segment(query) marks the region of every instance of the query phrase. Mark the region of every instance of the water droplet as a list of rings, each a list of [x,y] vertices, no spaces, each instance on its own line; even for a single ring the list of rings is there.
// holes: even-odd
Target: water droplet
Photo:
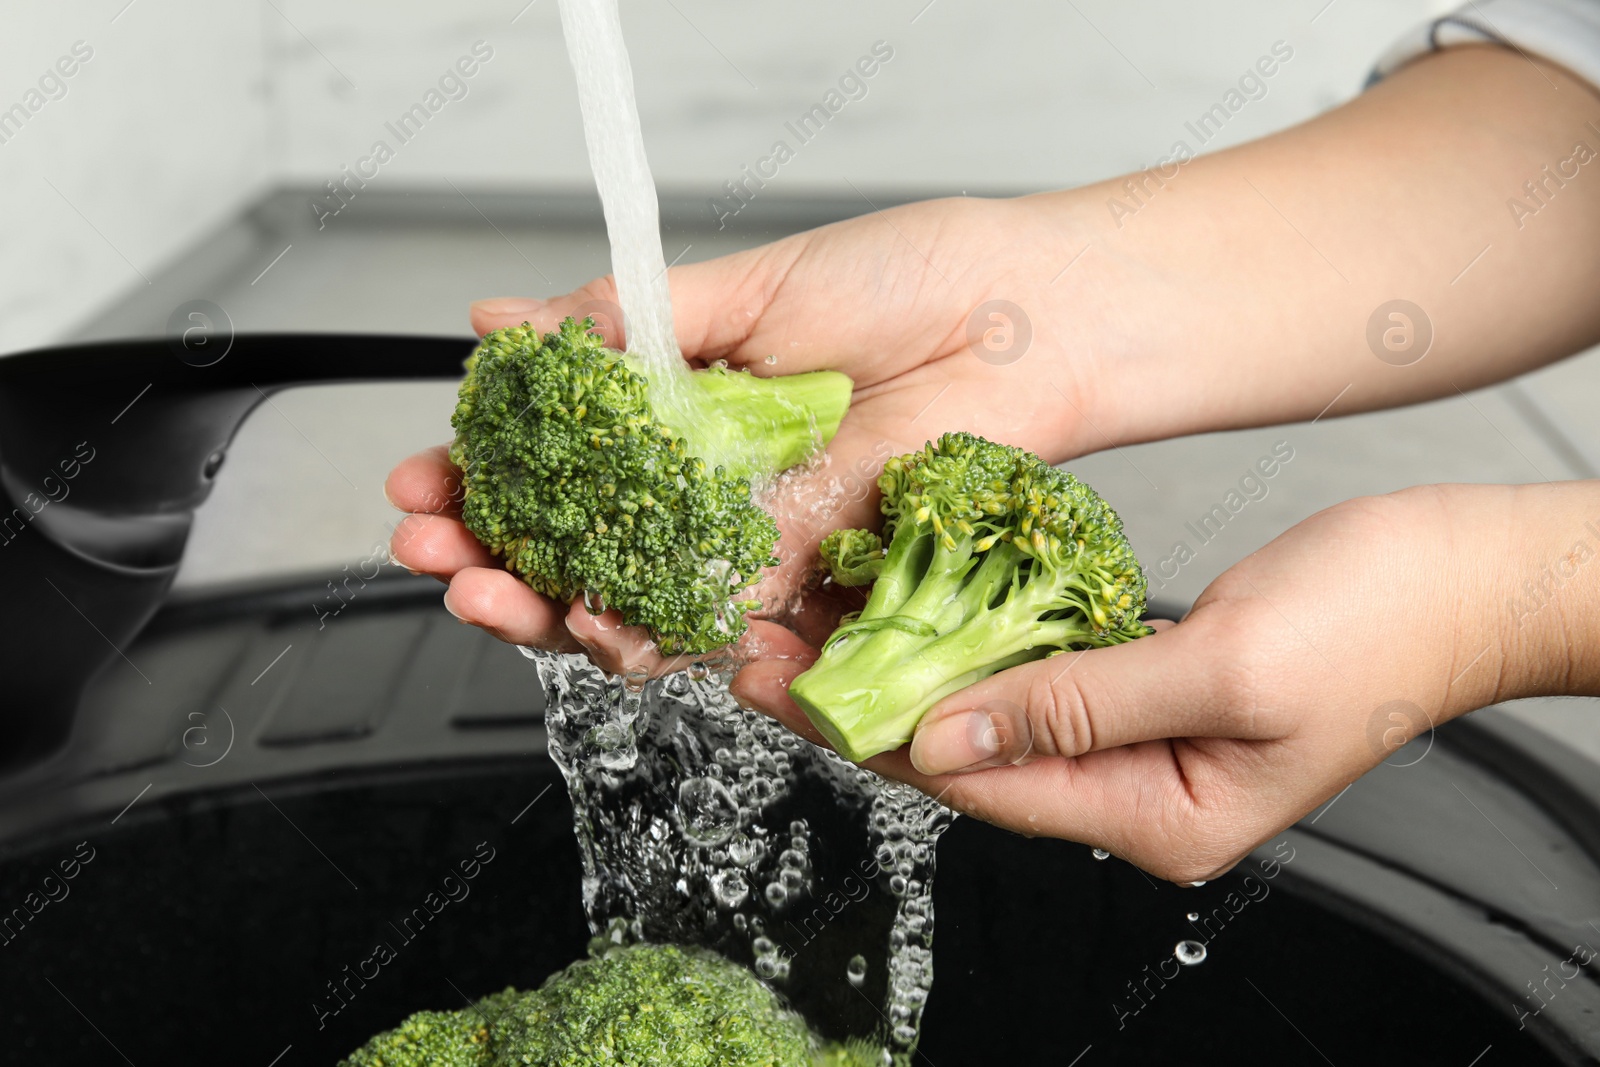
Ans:
[[[705,681],[709,674],[709,669],[706,664],[700,661],[695,661],[689,665],[686,672],[690,681],[700,682]]]
[[[751,838],[743,833],[734,836],[728,846],[730,860],[735,864],[741,866],[748,866],[759,859],[765,851],[765,847],[762,842]]]
[[[1190,911],[1186,916],[1187,921],[1191,922],[1196,922],[1200,917],[1198,912]]]
[[[682,831],[685,838],[697,845],[712,846],[726,842],[737,827],[739,808],[726,786],[719,781],[708,777],[688,778],[680,784],[678,792]]]
[[[727,369],[728,365],[728,361],[724,358],[720,358],[713,361],[710,365],[711,368],[723,370]]]
[[[718,903],[725,908],[732,909],[738,907],[749,895],[749,885],[744,873],[736,867],[717,871],[710,880],[713,893]]]
[[[1207,957],[1207,950],[1205,944],[1192,940],[1182,940],[1175,945],[1174,955],[1178,962],[1185,966],[1193,966],[1204,962]]]
[[[784,885],[776,881],[767,885],[764,895],[769,904],[775,908],[781,907],[788,901],[788,892]]]
[[[776,354],[769,354],[764,357],[764,362],[769,365],[776,365],[778,358]]]
[[[649,679],[649,672],[643,665],[635,665],[627,669],[623,677],[623,686],[631,693],[641,693]]]
[[[847,966],[846,977],[852,986],[859,989],[864,983],[868,967],[867,962],[863,956],[859,954],[852,957]]]
[[[582,599],[583,606],[589,615],[602,615],[606,609],[603,599],[589,590],[585,590]]]
[[[1093,858],[1098,861],[1103,861],[1109,859],[1112,854],[1108,851],[1100,848],[1094,848],[1091,853]]]

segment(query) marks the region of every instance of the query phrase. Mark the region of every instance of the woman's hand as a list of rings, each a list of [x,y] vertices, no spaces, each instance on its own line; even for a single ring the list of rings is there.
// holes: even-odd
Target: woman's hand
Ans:
[[[1466,711],[1505,699],[1551,692],[1600,692],[1600,521],[1600,484],[1569,483],[1540,487],[1434,486],[1348,502],[1312,516],[1216,579],[1184,620],[1132,643],[1054,657],[1005,671],[940,702],[923,719],[909,748],[868,760],[867,767],[914,785],[956,809],[1016,831],[1092,843],[1165,878],[1185,882],[1209,879],[1333,796],[1411,737]],[[789,681],[808,665],[805,659],[751,665],[734,681],[734,694],[818,742],[822,740],[786,694]]]
[[[795,656],[826,637],[842,609],[840,603],[805,588],[818,542],[835,527],[876,524],[876,476],[884,461],[951,430],[967,430],[1060,460],[1107,443],[1095,436],[1086,383],[1093,360],[1082,332],[1041,328],[1051,317],[1041,309],[1061,303],[1049,286],[1073,244],[1071,217],[1036,202],[962,200],[921,203],[869,215],[709,262],[674,268],[670,275],[677,336],[686,359],[701,366],[718,359],[765,376],[834,368],[855,380],[853,405],[828,450],[829,463],[817,476],[788,480],[774,505],[782,534],[777,553],[784,562],[755,590],[766,606],[739,650],[745,658]],[[600,665],[616,672],[641,664],[654,673],[676,665],[658,660],[643,632],[622,626],[615,611],[600,616],[538,596],[485,550],[459,521],[459,478],[441,446],[410,458],[393,470],[385,489],[395,506],[414,513],[396,528],[391,549],[398,563],[449,582],[445,603],[454,614],[508,641],[545,649],[590,652]],[[473,306],[473,325],[480,333],[526,321],[546,331],[568,316],[594,316],[615,347],[626,342],[616,331],[615,289],[609,276],[554,300],[489,300]],[[1038,321],[1025,325],[990,300],[1028,305]]]
[[[1116,444],[1381,407],[1455,393],[1565,355],[1600,339],[1600,306],[1586,289],[1600,242],[1600,183],[1573,185],[1560,202],[1563,223],[1506,232],[1505,199],[1600,114],[1588,85],[1500,49],[1460,48],[1416,62],[1344,107],[1270,138],[1123,180],[1013,201],[942,200],[887,210],[670,273],[677,337],[687,359],[702,364],[719,358],[761,374],[837,369],[856,379],[855,404],[829,449],[831,467],[778,501],[783,565],[757,591],[771,614],[817,642],[837,616],[836,606],[801,593],[816,545],[830,529],[873,521],[873,479],[882,460],[956,429],[1031,449],[1053,462]],[[482,550],[455,518],[454,473],[438,450],[402,462],[386,486],[396,506],[418,514],[396,529],[396,559],[452,583],[445,603],[459,616],[516,643],[589,652],[606,668],[663,667],[637,632],[535,596]],[[546,330],[571,313],[616,318],[609,278],[549,301],[487,300],[473,309],[479,331],[528,321]],[[1372,348],[1372,325],[1398,296],[1418,304],[1431,347],[1399,355]],[[771,624],[753,626],[747,655],[790,655],[793,638]]]

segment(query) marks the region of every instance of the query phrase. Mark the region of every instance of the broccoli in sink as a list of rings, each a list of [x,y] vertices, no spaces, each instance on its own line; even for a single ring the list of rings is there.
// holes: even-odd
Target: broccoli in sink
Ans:
[[[803,1021],[751,972],[708,951],[667,945],[611,947],[552,976],[537,990],[523,994],[509,989],[456,1012],[419,1012],[340,1062],[340,1067],[639,1067],[668,1064],[678,1067],[880,1067],[884,1053],[871,1043],[826,1044],[814,1036]]]

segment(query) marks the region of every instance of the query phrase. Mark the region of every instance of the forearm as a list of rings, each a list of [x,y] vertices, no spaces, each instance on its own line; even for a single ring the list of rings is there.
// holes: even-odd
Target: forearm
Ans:
[[[1388,546],[1359,585],[1369,598],[1378,589],[1390,590],[1397,602],[1382,609],[1403,615],[1412,629],[1421,628],[1427,637],[1396,664],[1446,719],[1486,705],[1523,697],[1561,695],[1600,695],[1600,480],[1512,486],[1450,485],[1420,487],[1382,498],[1368,498],[1385,523],[1366,532],[1372,545]]]
[[[1422,60],[1343,107],[1280,134],[1135,180],[1132,193],[1122,180],[1027,200],[1067,252],[1088,249],[1050,288],[1065,331],[1076,332],[1094,373],[1079,376],[1097,425],[1122,442],[1313,418],[1336,401],[1331,416],[1419,401],[1503,379],[1600,342],[1600,303],[1593,290],[1600,268],[1600,99],[1587,84],[1507,50],[1464,47]],[[1432,348],[1414,364],[1415,349],[1378,359],[1368,341],[1374,310],[1394,299],[1410,300],[1432,321]]]
[[[1490,590],[1480,606],[1494,638],[1490,651],[1471,673],[1488,666],[1472,684],[1478,690],[1493,680],[1495,692],[1474,692],[1478,704],[1526,696],[1561,695],[1600,695],[1600,480],[1518,486],[1511,490],[1507,527],[1511,533],[1505,566],[1492,574]],[[1471,533],[1458,529],[1457,538]]]

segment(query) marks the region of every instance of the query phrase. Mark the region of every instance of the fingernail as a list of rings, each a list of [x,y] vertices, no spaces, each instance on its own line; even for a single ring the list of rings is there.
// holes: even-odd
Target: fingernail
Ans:
[[[473,302],[470,309],[474,312],[495,316],[530,316],[545,307],[545,301],[536,298],[514,297],[491,298]]]
[[[447,590],[442,600],[445,608],[452,616],[463,622],[467,621],[451,606],[451,591]]]
[[[987,714],[976,710],[950,716],[919,728],[913,738],[910,756],[915,768],[925,774],[944,774],[973,769],[997,755],[1000,749],[1001,733]]]
[[[382,485],[382,491],[384,498],[389,505],[397,510],[405,511],[395,501],[390,493],[387,478]]]

